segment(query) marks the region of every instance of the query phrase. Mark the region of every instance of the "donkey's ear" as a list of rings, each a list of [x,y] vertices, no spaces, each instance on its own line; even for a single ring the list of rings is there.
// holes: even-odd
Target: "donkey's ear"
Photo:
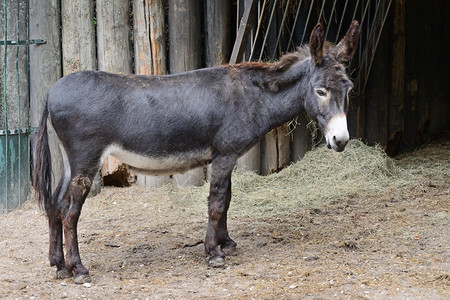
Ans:
[[[318,65],[322,63],[323,59],[323,55],[324,35],[323,25],[320,23],[313,28],[310,38],[309,45],[312,60],[313,60],[316,65]]]
[[[360,27],[358,21],[354,20],[351,24],[346,34],[342,40],[337,44],[336,48],[336,52],[337,58],[341,63],[345,63],[351,60],[354,54],[357,47],[358,42],[360,33]]]

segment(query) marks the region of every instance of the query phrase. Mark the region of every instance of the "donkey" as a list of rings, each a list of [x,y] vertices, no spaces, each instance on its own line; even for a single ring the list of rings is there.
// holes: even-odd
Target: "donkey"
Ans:
[[[122,75],[95,71],[83,71],[71,74],[57,81],[48,91],[44,100],[42,114],[38,130],[33,181],[39,206],[47,213],[49,228],[49,258],[51,266],[56,266],[58,278],[72,277],[77,284],[89,281],[89,272],[82,264],[78,250],[77,225],[81,210],[94,177],[106,156],[113,155],[135,171],[154,175],[175,173],[212,163],[208,209],[209,217],[204,245],[211,266],[222,266],[225,262],[224,250],[236,248],[236,243],[230,238],[227,227],[227,213],[231,198],[231,175],[238,158],[254,145],[270,130],[291,120],[305,110],[312,119],[316,120],[325,137],[328,147],[336,151],[343,151],[349,139],[346,117],[349,105],[349,94],[353,85],[343,65],[353,57],[358,41],[360,30],[358,22],[354,20],[344,38],[336,46],[324,41],[324,28],[320,23],[314,27],[307,45],[285,55],[276,63],[244,63],[201,69],[173,75],[155,76]],[[49,118],[59,140],[64,163],[64,173],[52,196],[50,151],[48,145],[47,122]],[[66,251],[65,257],[63,251],[63,231]]]

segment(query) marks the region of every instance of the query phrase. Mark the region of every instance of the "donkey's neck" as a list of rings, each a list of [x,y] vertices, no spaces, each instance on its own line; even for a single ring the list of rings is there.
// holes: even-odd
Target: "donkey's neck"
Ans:
[[[261,99],[253,99],[262,103],[260,107],[261,124],[268,130],[272,129],[285,123],[291,120],[300,114],[304,109],[304,99],[306,98],[309,79],[309,64],[307,61],[294,65],[289,69],[281,73],[277,72],[273,74],[265,73],[259,88],[261,89]]]

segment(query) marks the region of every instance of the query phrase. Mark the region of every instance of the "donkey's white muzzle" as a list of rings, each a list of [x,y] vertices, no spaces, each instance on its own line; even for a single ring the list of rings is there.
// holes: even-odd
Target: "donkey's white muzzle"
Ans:
[[[343,113],[332,117],[328,123],[325,135],[326,140],[328,148],[332,149],[339,152],[343,151],[349,140],[349,134],[347,126],[347,120],[346,115]]]

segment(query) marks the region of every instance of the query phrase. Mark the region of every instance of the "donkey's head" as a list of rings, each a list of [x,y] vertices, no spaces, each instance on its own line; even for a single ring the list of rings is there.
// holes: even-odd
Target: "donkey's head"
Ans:
[[[324,41],[324,31],[321,24],[316,25],[311,34],[309,48],[311,56],[310,77],[308,89],[308,94],[305,100],[305,108],[309,116],[313,119],[317,120],[319,128],[324,133],[328,148],[338,151],[343,151],[349,140],[349,134],[347,126],[347,115],[349,104],[349,94],[353,85],[346,72],[344,65],[352,58],[357,46],[360,31],[358,21],[353,21],[345,37],[335,46]]]

